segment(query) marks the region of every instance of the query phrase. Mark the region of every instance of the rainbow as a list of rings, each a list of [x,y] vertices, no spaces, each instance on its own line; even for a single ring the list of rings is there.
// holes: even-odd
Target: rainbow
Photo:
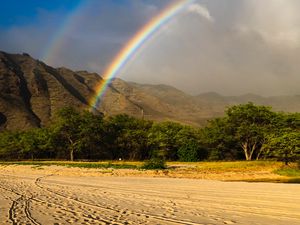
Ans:
[[[90,100],[90,106],[93,108],[97,108],[98,105],[101,98],[104,94],[108,86],[112,80],[120,71],[132,58],[144,43],[148,40],[165,24],[169,21],[176,15],[190,4],[196,0],[179,0],[169,6],[145,25],[142,29],[139,30],[136,34],[123,48],[114,59],[110,65],[108,66],[103,75],[103,80],[95,87],[95,91],[96,95]]]

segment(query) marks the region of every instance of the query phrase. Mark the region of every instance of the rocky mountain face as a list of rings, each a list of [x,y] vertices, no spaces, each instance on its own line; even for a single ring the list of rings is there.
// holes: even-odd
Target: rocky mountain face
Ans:
[[[64,68],[53,68],[40,61],[33,59],[27,54],[9,54],[4,52],[0,52],[0,130],[22,130],[34,127],[48,126],[56,112],[61,108],[67,106],[72,106],[81,109],[91,109],[89,101],[95,94],[94,87],[103,80],[98,74],[81,71],[74,71]],[[203,125],[207,120],[224,114],[224,109],[228,106],[236,104],[245,103],[251,101],[257,104],[271,105],[275,110],[294,112],[300,111],[300,95],[295,96],[263,97],[249,94],[249,95],[227,97],[214,93],[208,93],[197,96],[191,96],[173,87],[165,85],[151,85],[126,82],[120,79],[115,79],[109,86],[96,111],[104,113],[106,115],[113,115],[121,113],[126,113],[136,117],[150,119],[158,121],[167,120],[171,120],[183,123],[199,126]]]
[[[17,130],[22,130],[34,127],[46,126],[50,124],[53,117],[60,108],[68,106],[72,106],[81,109],[90,109],[89,100],[95,93],[93,87],[101,81],[101,77],[94,73],[90,73],[83,71],[75,72],[65,68],[61,68],[55,69],[37,60],[35,60],[28,55],[8,54],[0,51],[0,129]],[[101,105],[98,110],[107,114],[128,113],[132,115],[139,111],[138,107],[133,104],[123,95],[113,88],[109,87]]]

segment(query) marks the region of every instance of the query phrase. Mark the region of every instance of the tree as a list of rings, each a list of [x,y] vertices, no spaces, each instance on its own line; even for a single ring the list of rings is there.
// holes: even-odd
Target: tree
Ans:
[[[71,107],[67,107],[62,109],[58,111],[57,116],[57,120],[53,128],[56,135],[56,140],[61,139],[65,143],[69,153],[70,160],[73,161],[74,159],[74,152],[79,152],[82,146],[82,119],[79,112],[75,110],[75,109]]]
[[[177,123],[171,122],[167,121],[169,122],[156,123],[155,122],[149,131],[148,140],[152,150],[152,154],[153,156],[157,156],[157,155],[169,160],[176,160],[177,158],[178,142],[177,144],[176,136],[178,133],[183,127],[183,126]]]
[[[234,149],[237,157],[241,149],[246,160],[252,160],[255,156],[258,160],[262,154],[264,143],[266,142],[266,138],[268,134],[279,127],[282,122],[281,117],[276,113],[271,111],[270,107],[261,106],[257,106],[252,103],[248,103],[230,107],[226,111],[225,117],[210,121],[208,127],[204,129],[204,133],[212,147],[214,147],[222,151],[228,151],[229,148]]]
[[[227,117],[227,122],[231,130],[236,141],[240,145],[244,152],[246,160],[252,160],[254,154],[258,155],[266,139],[267,133],[274,128],[277,124],[277,114],[271,111],[271,108],[263,106],[257,106],[252,103],[247,104],[234,106],[230,108],[226,111]]]
[[[113,154],[115,159],[119,158],[133,160],[143,160],[149,156],[148,135],[149,130],[152,126],[152,122],[150,121],[138,119],[124,114],[120,114],[122,115],[117,115],[109,118],[107,124],[108,129],[106,129],[107,133],[108,141],[109,145],[108,147],[112,148]]]
[[[208,150],[208,160],[222,160],[227,159],[231,160],[240,158],[241,152],[232,132],[230,126],[228,126],[227,118],[223,117],[224,118],[217,118],[209,121],[207,126],[202,129],[202,140],[204,144]]]
[[[82,153],[82,157],[88,159],[96,159],[94,158],[106,159],[109,155],[109,154],[105,148],[104,143],[104,134],[105,132],[103,116],[102,114],[94,114],[88,111],[83,111],[81,114],[81,127],[80,125],[81,132],[80,136],[81,140],[81,149],[78,153]]]
[[[16,159],[20,158],[20,157],[19,153],[21,149],[20,142],[20,133],[18,132],[5,131],[0,133],[0,157],[6,159]]]
[[[267,153],[266,154],[270,157],[274,157],[288,165],[289,162],[295,161],[300,159],[300,133],[291,129],[285,129],[287,130],[283,130],[280,134],[272,134],[268,137],[268,141],[266,145],[265,144],[265,149],[267,149]]]
[[[177,155],[179,160],[182,161],[186,161],[190,162],[202,160],[206,158],[207,158],[207,149],[203,147],[203,145],[201,141],[200,133],[198,129],[187,126],[185,126],[176,134],[175,138],[176,140],[176,144],[178,148]]]
[[[279,112],[281,113],[277,113],[277,126],[275,127],[267,133],[265,141],[262,146],[263,152],[264,157],[276,158],[283,161],[287,164],[292,161],[299,157],[297,150],[297,146],[299,146],[300,122],[300,113],[285,113]]]
[[[54,133],[56,136],[56,142],[64,145],[68,149],[70,161],[74,161],[74,153],[80,153],[81,151],[89,149],[96,142],[101,138],[103,127],[103,115],[95,115],[90,112],[84,111],[86,112],[81,113],[70,107],[68,107],[60,110],[57,115],[57,119],[52,128]]]
[[[288,128],[299,131],[300,133],[300,113],[280,113],[281,117],[283,122],[281,127]]]

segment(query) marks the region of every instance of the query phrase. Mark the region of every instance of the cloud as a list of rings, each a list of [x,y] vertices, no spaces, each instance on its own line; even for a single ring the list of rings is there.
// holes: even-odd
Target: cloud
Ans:
[[[300,56],[297,34],[299,20],[296,11],[300,15],[300,2],[292,0],[277,1],[245,0],[229,0],[225,1],[213,0],[199,0],[195,3],[205,6],[209,10],[207,15],[213,15],[214,23],[205,23],[205,20],[195,20],[195,16],[188,14],[178,18],[175,23],[170,24],[167,30],[140,54],[135,61],[121,75],[125,79],[148,83],[168,83],[192,94],[198,94],[202,92],[215,91],[227,95],[232,95],[252,93],[268,96],[273,95],[300,94],[297,86],[300,82],[299,72],[300,66],[297,60]],[[242,26],[246,28],[246,32],[240,31]],[[193,6],[191,11],[195,10]]]
[[[267,95],[300,94],[299,89],[300,78],[299,74],[300,68],[299,60],[300,56],[300,0],[292,0],[196,0],[186,11],[176,17],[151,39],[125,68],[121,70],[119,76],[125,80],[156,84],[163,83],[172,85],[189,93],[196,94],[203,92],[214,91],[227,95],[235,95],[249,93]],[[79,15],[80,20],[76,21],[75,26],[65,36],[65,44],[56,52],[52,66],[65,66],[75,70],[86,70],[101,73],[132,36],[152,18],[168,5],[172,4],[173,0],[124,0],[120,1],[90,1],[90,6]],[[12,52],[27,52],[37,58],[41,57],[46,47],[63,23],[68,12],[57,10],[46,12],[41,11],[36,21],[7,28],[0,27],[0,50]]]
[[[242,33],[247,34],[255,33],[261,36],[261,37],[267,44],[271,44],[277,46],[281,46],[292,47],[299,46],[300,42],[300,17],[299,13],[300,7],[300,2],[293,0],[278,0],[266,1],[250,0],[245,1],[241,10],[241,15],[238,27]]]
[[[116,1],[94,1],[90,0],[85,6],[83,10],[79,10],[76,15],[76,21],[69,24],[73,27],[62,27],[70,12],[58,9],[53,11],[39,10],[39,14],[35,20],[25,24],[15,24],[11,27],[4,28],[0,26],[0,49],[5,51],[17,53],[26,52],[36,58],[42,59],[48,47],[57,36],[57,32],[64,32],[65,29],[70,31],[63,34],[63,43],[47,63],[55,67],[65,66],[77,70],[84,69],[96,72],[101,73],[122,47],[144,24],[164,7],[158,0],[154,0],[147,4],[142,1],[136,1],[126,0],[121,4]]]
[[[49,12],[45,10],[38,10],[37,20],[27,24],[20,24],[22,25],[15,24],[9,27],[0,27],[0,49],[6,51],[16,53],[20,53],[25,52],[30,53],[33,57],[40,58],[45,46],[48,42],[52,35],[56,30],[60,23],[60,21],[63,17],[64,11]]]
[[[194,4],[189,5],[187,10],[192,13],[198,14],[199,15],[203,18],[204,18],[209,21],[211,22],[215,21],[214,20],[209,11],[205,6],[198,4],[194,3]]]

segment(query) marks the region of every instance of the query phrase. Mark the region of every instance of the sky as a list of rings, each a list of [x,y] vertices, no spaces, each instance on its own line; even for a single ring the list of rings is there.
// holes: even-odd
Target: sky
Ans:
[[[300,0],[196,0],[175,16],[166,24],[147,42],[117,75],[124,80],[151,84],[167,84],[194,95],[207,92],[217,92],[224,95],[239,95],[251,93],[267,96],[300,94]],[[28,53],[33,57],[39,59],[52,66],[57,67],[63,66],[75,70],[85,70],[102,74],[122,48],[145,24],[176,0],[53,0],[49,1],[31,0],[11,0],[1,3],[0,26],[0,50],[12,53]]]

